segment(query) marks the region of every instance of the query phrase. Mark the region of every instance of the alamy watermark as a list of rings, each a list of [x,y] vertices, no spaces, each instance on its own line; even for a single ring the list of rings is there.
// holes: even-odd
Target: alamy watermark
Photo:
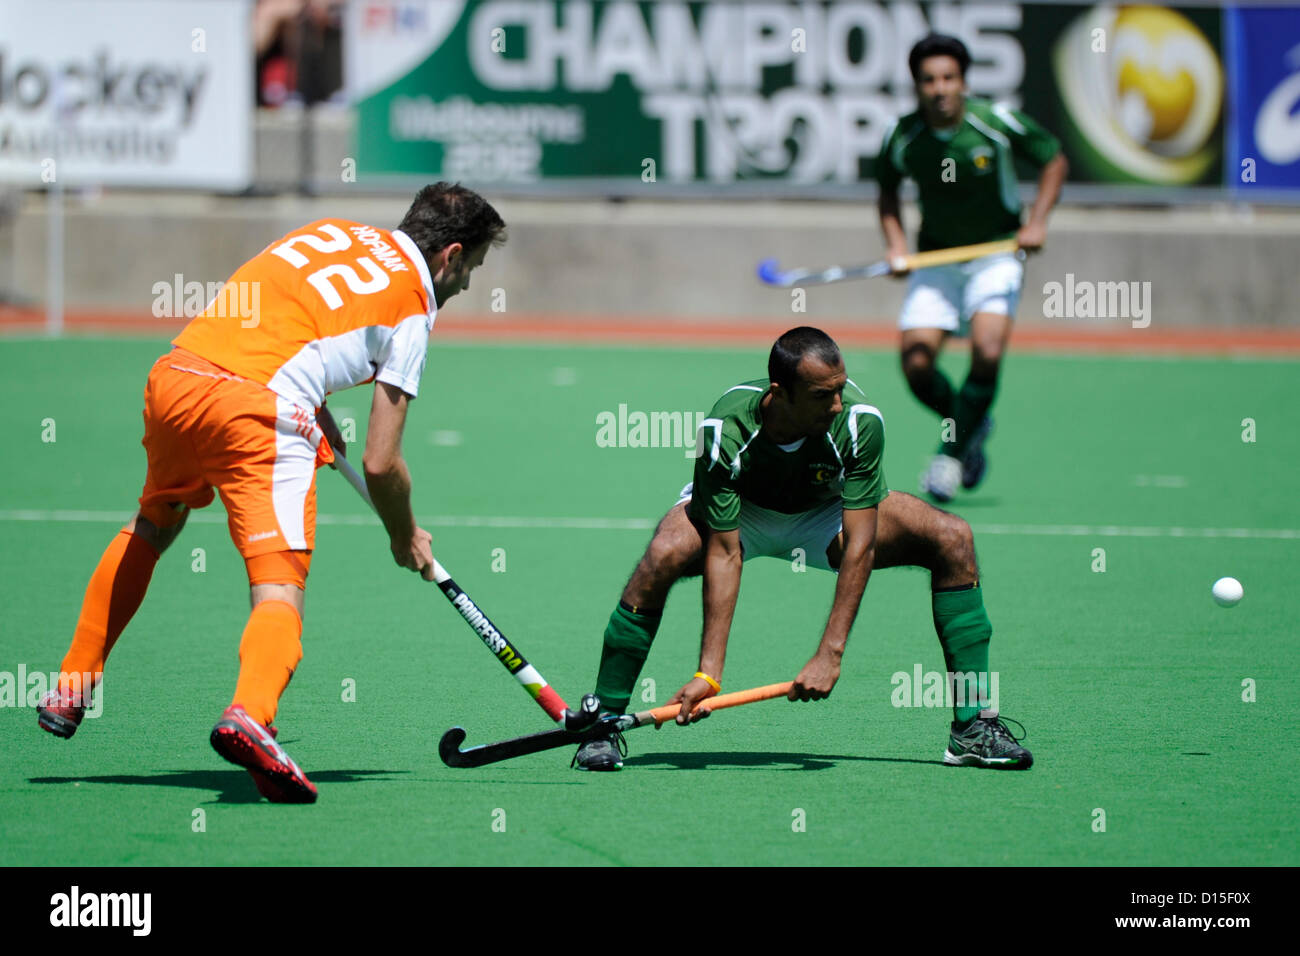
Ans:
[[[56,672],[28,671],[25,664],[19,664],[16,671],[0,671],[0,708],[37,708],[45,694],[63,687],[91,699],[86,702],[85,718],[95,718],[101,716],[103,709],[103,697],[102,674],[87,672]]]
[[[1083,318],[1130,319],[1133,328],[1147,328],[1151,322],[1151,282],[1126,281],[1098,282],[1076,279],[1074,273],[1067,273],[1064,282],[1048,282],[1043,285],[1044,302],[1043,313],[1045,318]]]
[[[185,281],[183,274],[176,273],[171,282],[156,281],[150,289],[153,294],[152,313],[157,318],[192,318],[209,311],[218,318],[238,318],[242,328],[254,328],[260,323],[260,282],[215,282]]]
[[[49,924],[57,928],[129,928],[134,936],[148,936],[151,931],[152,894],[148,892],[82,892],[80,886],[73,884],[68,893],[57,893],[51,896]]]
[[[698,436],[708,413],[687,411],[629,411],[627,404],[619,404],[617,412],[601,411],[596,416],[597,431],[595,438],[598,447],[637,448],[683,448],[687,458],[698,457],[701,447]]]
[[[894,689],[891,694],[891,704],[897,708],[911,707],[944,708],[977,706],[983,709],[998,710],[999,672],[923,672],[922,664],[916,663],[912,672],[898,671],[891,676],[890,682]]]

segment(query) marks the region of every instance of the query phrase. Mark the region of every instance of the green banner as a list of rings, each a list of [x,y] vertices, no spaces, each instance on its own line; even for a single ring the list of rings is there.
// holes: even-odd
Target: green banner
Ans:
[[[347,80],[358,109],[358,171],[360,175],[441,177],[478,183],[599,180],[725,184],[770,180],[797,184],[854,183],[870,177],[883,135],[897,116],[916,109],[906,52],[930,30],[959,36],[972,53],[970,91],[1024,108],[1064,139],[1076,181],[1173,184],[1216,183],[1221,174],[1223,94],[1219,10],[1023,3],[701,2],[615,2],[608,0],[415,0],[353,4],[349,7]]]

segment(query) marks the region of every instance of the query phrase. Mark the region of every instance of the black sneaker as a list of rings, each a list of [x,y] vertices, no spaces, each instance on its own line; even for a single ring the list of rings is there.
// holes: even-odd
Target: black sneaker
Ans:
[[[982,711],[980,715],[963,728],[952,725],[949,744],[943,758],[945,765],[1005,769],[1029,769],[1033,763],[1032,754],[1018,743],[1026,737],[1025,728],[1016,721],[1022,732],[1021,737],[1015,737],[1006,725],[1007,719],[999,716],[996,711]]]
[[[597,738],[583,743],[576,752],[571,762],[571,767],[587,771],[617,771],[623,767],[622,757],[628,752],[622,733],[614,732],[610,736]]]
[[[963,488],[970,490],[976,487],[983,479],[987,470],[987,460],[982,447],[993,430],[993,420],[987,414],[976,428],[969,441],[961,459],[962,471],[961,481]]]

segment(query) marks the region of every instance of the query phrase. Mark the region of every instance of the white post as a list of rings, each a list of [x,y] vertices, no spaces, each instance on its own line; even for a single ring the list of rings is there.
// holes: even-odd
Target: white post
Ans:
[[[52,155],[54,176],[47,193],[47,250],[46,259],[47,281],[46,304],[46,331],[48,336],[60,336],[64,330],[64,189],[63,170],[59,170],[60,138],[66,126],[67,113],[64,106],[61,76],[55,72],[52,91],[53,113],[53,142]]]

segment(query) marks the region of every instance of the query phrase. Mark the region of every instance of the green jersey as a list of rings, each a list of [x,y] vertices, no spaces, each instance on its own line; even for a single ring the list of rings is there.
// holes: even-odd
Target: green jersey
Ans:
[[[811,510],[831,500],[840,499],[845,509],[865,509],[876,505],[888,495],[882,464],[884,438],[883,419],[851,379],[842,394],[843,409],[826,432],[782,447],[763,433],[760,403],[769,383],[765,378],[733,386],[718,400],[701,427],[690,508],[692,516],[718,531],[738,529],[741,500],[778,512],[795,514]]]
[[[917,182],[922,219],[917,251],[965,245],[1013,237],[1021,225],[1015,158],[1020,157],[1041,168],[1061,150],[1058,140],[1023,113],[986,100],[967,97],[962,122],[952,130],[934,130],[927,125],[920,110],[900,118],[886,134],[875,171],[883,191],[894,192],[905,175]]]

